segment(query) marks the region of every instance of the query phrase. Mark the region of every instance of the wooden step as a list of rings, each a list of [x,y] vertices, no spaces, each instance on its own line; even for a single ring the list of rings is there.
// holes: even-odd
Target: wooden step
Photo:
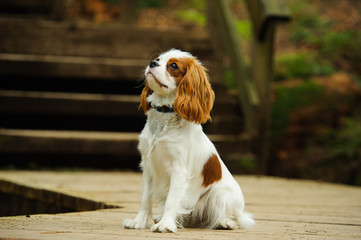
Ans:
[[[139,133],[104,132],[67,131],[60,131],[50,130],[46,131],[34,130],[4,129],[0,129],[0,154],[34,154],[38,153],[55,154],[75,154],[80,155],[84,154],[89,155],[109,155],[124,156],[124,158],[131,156],[138,157],[139,155],[137,150],[138,138]],[[237,154],[247,153],[249,148],[249,137],[246,135],[208,135],[220,153],[226,160],[228,156],[233,156]]]
[[[90,116],[94,115],[115,116],[131,116],[142,117],[145,115],[140,111],[138,111],[139,101],[140,96],[132,95],[97,94],[75,93],[51,92],[21,91],[0,90],[0,112],[4,114],[9,113],[26,113],[37,114],[35,113],[62,115],[85,115]]]
[[[226,115],[218,114],[214,116],[213,116],[211,121],[208,122],[203,125],[203,128],[206,134],[223,134],[227,135],[240,134],[244,129],[244,124],[243,119],[241,116],[231,115]]]
[[[39,55],[68,56],[117,58],[126,59],[144,59],[151,60],[154,54],[173,48],[179,48],[193,53],[200,58],[208,61],[214,58],[214,54],[208,34],[205,30],[175,31],[165,31],[153,29],[143,29],[132,26],[88,24],[78,25],[73,22],[68,21],[59,22],[39,20],[0,18],[0,52],[5,53]]]
[[[137,79],[142,75],[145,68],[150,62],[147,60],[141,59],[94,57],[70,56],[39,55],[29,54],[0,53],[0,75],[7,76],[47,77],[70,78],[84,78],[111,79],[116,81],[120,81],[123,79]]]
[[[138,109],[139,103],[139,95],[96,94],[53,92],[25,91],[4,90],[0,90],[0,126],[4,128],[50,129],[67,130],[115,131],[123,131],[128,132],[141,130],[145,123],[145,118],[143,111]],[[227,98],[220,98],[216,100],[214,109],[212,113],[213,117],[212,121],[204,125],[205,132],[213,134],[231,134],[240,133],[243,129],[242,117],[239,116],[239,109],[233,99]],[[25,117],[28,121],[22,121]]]
[[[112,155],[116,154],[126,154],[133,155],[138,154],[136,149],[138,134],[134,133],[97,132],[67,131],[51,131],[27,130],[5,129],[0,129],[0,136],[2,140],[0,144],[0,152],[22,152],[33,153],[37,152],[58,153],[65,153],[102,154],[108,154]]]
[[[60,19],[64,18],[66,11],[66,1],[62,0],[18,0],[6,1],[2,0],[0,3],[0,13],[3,17],[5,15],[19,18],[25,18],[23,17],[32,18],[43,18]]]
[[[142,79],[144,71],[149,62],[149,57],[145,59],[134,58],[138,56],[133,56],[133,58],[121,58],[82,56],[49,55],[10,53],[0,53],[0,75],[7,77],[27,77],[54,78],[75,79],[97,79],[117,81],[132,80],[136,81],[137,80]],[[206,61],[206,67],[211,69],[209,73],[211,77],[212,82],[219,84],[221,79],[219,62],[211,61]]]
[[[202,30],[178,31],[165,31],[150,29],[141,29],[127,26],[111,25],[78,24],[70,21],[57,22],[38,19],[18,19],[0,16],[0,102],[0,159],[7,159],[10,163],[17,158],[21,162],[26,162],[31,158],[53,167],[79,162],[83,162],[83,166],[91,166],[93,162],[121,169],[137,168],[140,158],[137,149],[139,131],[143,128],[146,118],[142,111],[138,111],[139,97],[143,84],[142,75],[147,64],[156,55],[171,48],[177,48],[190,52],[201,60],[208,69],[216,99],[212,114],[213,121],[204,125],[204,129],[219,151],[224,161],[237,165],[242,157],[249,152],[250,137],[245,134],[241,135],[243,128],[242,115],[235,96],[230,95],[223,81],[222,66],[220,58],[214,52],[208,33]]]
[[[107,25],[77,25],[72,22],[59,22],[40,20],[30,20],[6,18],[0,18],[0,53],[4,54],[0,63],[0,69],[7,73],[15,72],[19,63],[23,64],[23,69],[17,69],[21,72],[32,74],[38,74],[48,76],[53,70],[55,75],[69,76],[73,75],[97,77],[103,74],[105,78],[112,78],[129,76],[138,77],[150,60],[158,54],[172,48],[176,48],[190,52],[197,57],[210,69],[209,73],[215,83],[222,81],[222,65],[220,59],[216,57],[208,34],[205,30],[175,31],[166,31],[137,28],[133,26]],[[92,63],[93,67],[87,66],[88,62]],[[129,63],[129,68],[124,67]]]
[[[0,112],[7,113],[21,112],[40,113],[73,114],[96,115],[102,115],[121,116],[125,115],[138,116],[143,116],[142,111],[137,111],[140,100],[140,95],[101,94],[81,93],[57,92],[29,91],[7,90],[0,90]],[[213,111],[214,115],[235,115],[239,116],[241,114],[239,106],[237,104],[236,99],[228,96],[229,97],[224,97],[216,98]]]

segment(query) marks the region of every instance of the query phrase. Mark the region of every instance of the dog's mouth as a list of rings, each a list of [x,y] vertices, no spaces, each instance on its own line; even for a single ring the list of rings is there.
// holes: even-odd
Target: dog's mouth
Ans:
[[[168,86],[162,83],[157,79],[153,73],[149,71],[148,74],[152,75],[152,76],[157,84],[161,87],[168,88]]]

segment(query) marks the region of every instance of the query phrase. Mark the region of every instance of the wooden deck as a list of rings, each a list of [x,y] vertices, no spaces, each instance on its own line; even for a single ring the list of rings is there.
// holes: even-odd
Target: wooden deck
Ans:
[[[179,229],[177,233],[171,234],[152,233],[149,229],[137,230],[122,229],[122,220],[126,218],[133,218],[138,210],[141,186],[141,177],[140,173],[122,172],[54,172],[6,171],[0,171],[0,182],[11,182],[36,189],[42,189],[81,198],[118,206],[121,208],[59,214],[46,214],[0,218],[0,239],[126,239],[130,240],[135,239],[233,239],[361,239],[361,188],[341,185],[299,180],[288,180],[279,178],[250,176],[235,176],[243,190],[246,200],[246,210],[255,214],[256,226],[249,229],[228,231],[224,230]]]

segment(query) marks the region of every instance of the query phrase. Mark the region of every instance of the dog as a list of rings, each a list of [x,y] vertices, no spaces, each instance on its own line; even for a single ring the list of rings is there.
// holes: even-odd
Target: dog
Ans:
[[[142,193],[140,210],[134,219],[125,219],[123,223],[125,229],[140,229],[148,227],[148,221],[152,215],[152,208],[153,202],[157,201],[159,214],[152,217],[155,223],[150,230],[154,232],[176,232],[178,227],[194,227],[216,229],[229,229],[246,228],[256,224],[251,214],[244,211],[245,205],[244,199],[241,189],[221,159],[215,147],[202,130],[201,124],[209,120],[215,96],[210,84],[206,69],[197,58],[186,52],[175,49],[171,49],[150,62],[145,71],[145,84],[141,94],[140,106],[147,116],[147,121],[140,135],[138,148],[141,154],[142,182]]]

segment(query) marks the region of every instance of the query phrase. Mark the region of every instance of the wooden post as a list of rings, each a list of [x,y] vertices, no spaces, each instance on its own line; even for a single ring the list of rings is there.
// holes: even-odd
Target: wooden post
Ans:
[[[271,110],[272,108],[270,95],[271,89],[271,84],[273,73],[273,48],[275,23],[270,23],[264,34],[264,41],[252,41],[252,50],[251,59],[253,64],[251,66],[251,76],[260,98],[260,103],[256,117],[257,130],[254,143],[254,151],[258,156],[258,169],[259,173],[267,174],[269,167],[269,131],[271,120]]]
[[[243,58],[243,53],[241,47],[241,41],[234,24],[234,20],[230,9],[228,0],[208,0],[208,25],[212,39],[216,40],[218,46],[221,46],[220,55],[224,54],[228,56],[231,62],[231,68],[236,82],[239,99],[244,114],[247,132],[254,137],[254,143],[253,152],[256,153],[258,160],[258,172],[265,174],[269,168],[269,136],[269,132],[271,108],[271,101],[270,97],[272,76],[273,54],[273,47],[275,28],[277,22],[291,19],[284,0],[246,0],[252,23],[253,30],[252,53],[251,59],[252,61],[250,75],[247,73]]]
[[[254,151],[258,156],[258,172],[264,174],[268,173],[269,167],[269,131],[271,119],[271,110],[272,108],[270,95],[271,91],[271,83],[273,75],[274,40],[276,21],[282,21],[289,20],[290,16],[284,0],[246,0],[252,22],[253,34],[251,61],[251,78],[253,81],[260,99],[260,104],[255,117],[256,125],[257,126],[254,144]]]
[[[255,114],[259,101],[255,88],[249,77],[244,63],[240,37],[237,31],[234,23],[234,19],[229,7],[229,0],[210,0],[208,3],[208,26],[212,39],[216,41],[218,46],[222,46],[219,54],[223,56],[227,55],[230,59],[230,64],[235,80],[240,104],[244,113],[246,129],[249,134],[253,135],[255,128]]]

